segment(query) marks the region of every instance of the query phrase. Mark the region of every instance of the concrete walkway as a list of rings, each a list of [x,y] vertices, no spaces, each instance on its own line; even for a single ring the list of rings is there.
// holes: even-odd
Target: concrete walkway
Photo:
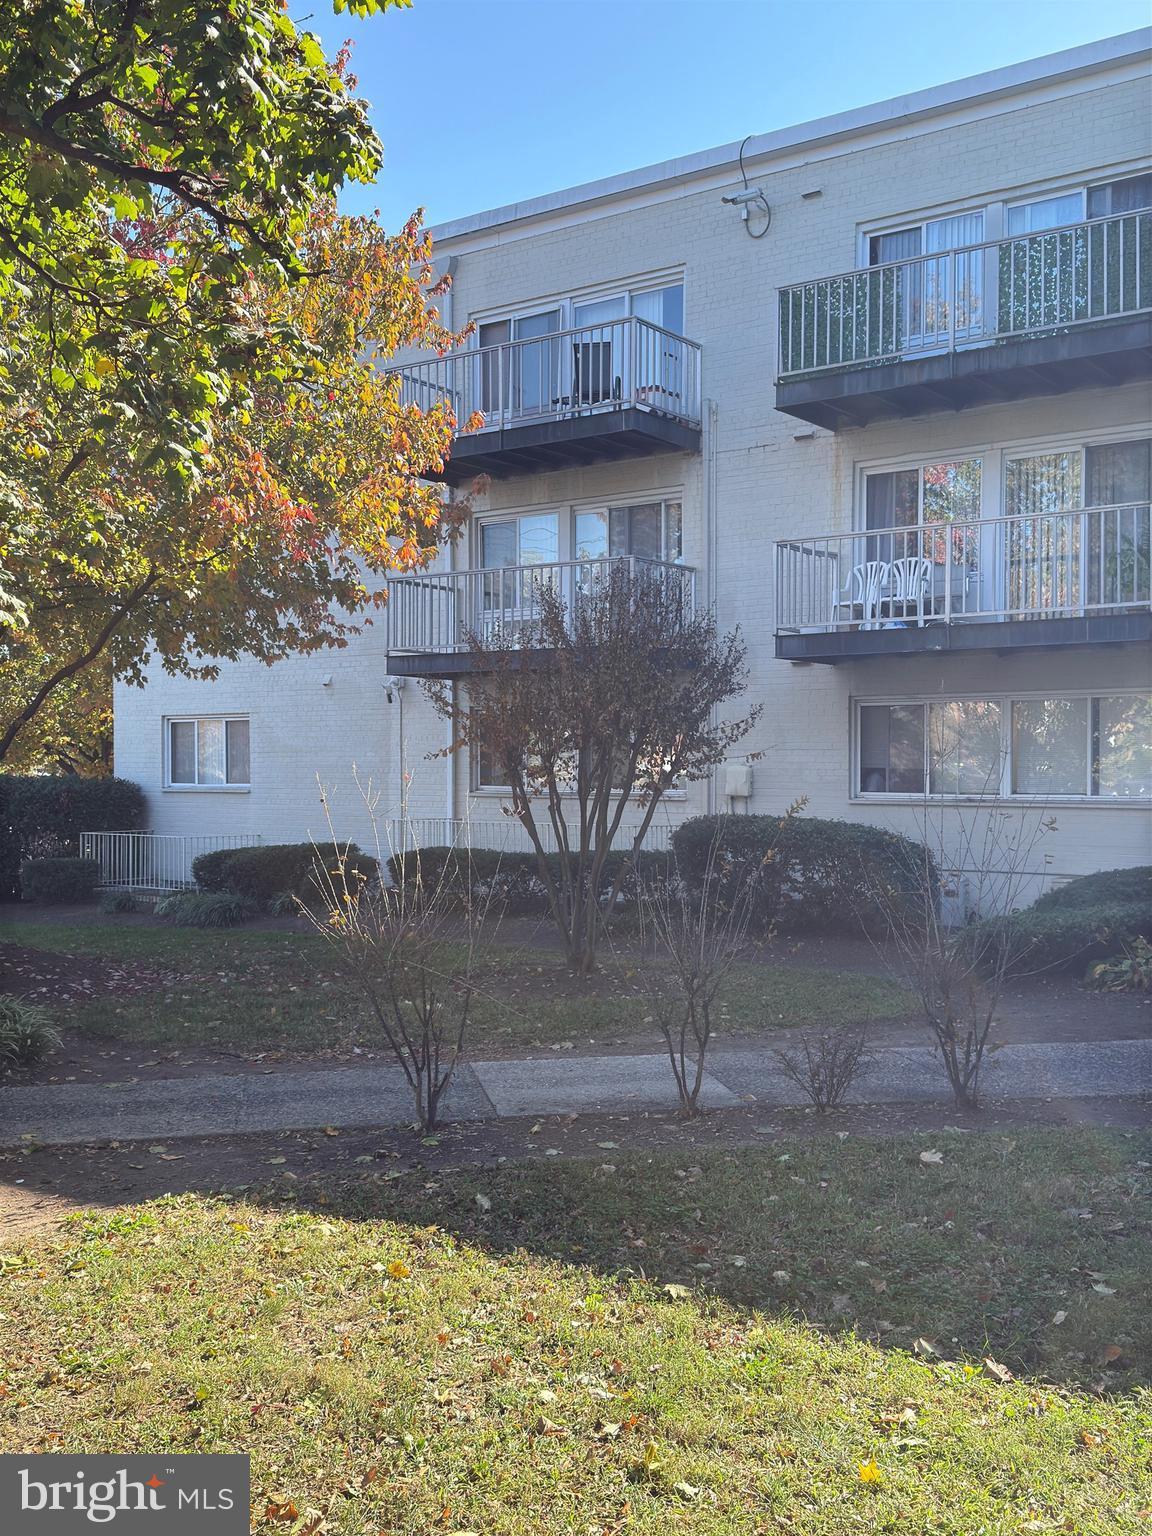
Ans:
[[[340,1127],[399,1126],[413,1121],[412,1098],[400,1070],[367,1066],[161,1079],[134,1082],[0,1088],[0,1145],[30,1138],[45,1145]],[[459,1068],[445,1110],[448,1119],[476,1120],[575,1113],[643,1111],[676,1107],[675,1088],[666,1056],[648,1055],[481,1061]],[[1152,1039],[1006,1046],[987,1058],[982,1089],[987,1097],[1006,1101],[1152,1095]],[[753,1102],[775,1105],[804,1104],[803,1094],[782,1076],[769,1048],[715,1049],[703,1085],[703,1103],[710,1108],[735,1107]],[[951,1102],[942,1066],[927,1046],[879,1050],[849,1097],[853,1104]]]

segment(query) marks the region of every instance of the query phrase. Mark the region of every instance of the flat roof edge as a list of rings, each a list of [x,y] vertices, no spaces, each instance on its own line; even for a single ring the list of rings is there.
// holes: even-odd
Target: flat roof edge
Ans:
[[[813,147],[896,122],[922,119],[962,105],[974,105],[1034,87],[1138,62],[1152,51],[1152,30],[1150,26],[958,80],[750,137],[745,143],[745,163],[790,150]],[[439,244],[634,193],[713,172],[738,162],[739,140],[719,146],[432,226],[433,241]]]

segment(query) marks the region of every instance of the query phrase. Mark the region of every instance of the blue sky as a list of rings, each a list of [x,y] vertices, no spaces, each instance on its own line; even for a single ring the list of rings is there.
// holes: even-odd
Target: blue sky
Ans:
[[[1148,0],[966,0],[960,5],[933,5],[927,0],[416,0],[412,8],[361,21],[331,14],[326,0],[316,0],[316,11],[296,15],[324,38],[330,57],[346,37],[354,42],[353,66],[385,147],[385,166],[375,187],[348,187],[341,203],[348,212],[380,211],[385,226],[394,227],[419,205],[438,222],[957,78],[1148,24]]]

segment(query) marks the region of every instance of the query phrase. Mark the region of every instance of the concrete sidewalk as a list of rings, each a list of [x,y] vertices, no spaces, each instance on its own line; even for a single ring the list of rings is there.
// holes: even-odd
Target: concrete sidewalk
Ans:
[[[134,1082],[0,1088],[0,1145],[31,1138],[46,1145],[341,1127],[400,1126],[413,1121],[412,1097],[400,1070],[367,1066],[147,1080]],[[446,1119],[479,1120],[555,1114],[665,1110],[676,1107],[675,1087],[666,1056],[640,1055],[472,1062],[458,1069],[446,1105]],[[987,1057],[982,1087],[987,1098],[1012,1100],[1130,1097],[1152,1092],[1152,1039],[1006,1046]],[[769,1048],[718,1049],[711,1053],[702,1096],[706,1108],[729,1108],[756,1102],[774,1105],[804,1104],[804,1096],[780,1072]],[[928,1046],[879,1050],[849,1097],[853,1104],[951,1102],[943,1067]]]

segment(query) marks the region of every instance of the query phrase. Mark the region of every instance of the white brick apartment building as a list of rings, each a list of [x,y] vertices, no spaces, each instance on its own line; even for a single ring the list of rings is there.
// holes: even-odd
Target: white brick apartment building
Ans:
[[[479,763],[437,756],[446,730],[420,692],[419,676],[465,677],[465,631],[530,605],[533,578],[575,583],[590,562],[622,555],[673,563],[725,629],[739,624],[749,647],[752,697],[763,702],[748,797],[730,799],[728,773],[671,801],[665,821],[712,809],[776,811],[805,794],[810,812],[914,831],[925,805],[1051,805],[1056,822],[1036,871],[1050,878],[1152,860],[1152,424],[1152,158],[1148,34],[1132,34],[763,136],[732,145],[452,222],[435,230],[437,258],[453,272],[451,324],[477,323],[467,352],[403,368],[403,387],[418,401],[450,391],[462,417],[482,409],[486,427],[459,440],[449,473],[456,484],[491,476],[468,534],[434,577],[415,579],[394,596],[390,617],[345,650],[277,664],[227,663],[214,684],[152,676],[145,688],[116,689],[116,771],[146,786],[153,830],[300,838],[322,831],[317,779],[330,788],[340,832],[366,835],[351,765],[372,781],[382,814],[492,821],[504,800]]]

